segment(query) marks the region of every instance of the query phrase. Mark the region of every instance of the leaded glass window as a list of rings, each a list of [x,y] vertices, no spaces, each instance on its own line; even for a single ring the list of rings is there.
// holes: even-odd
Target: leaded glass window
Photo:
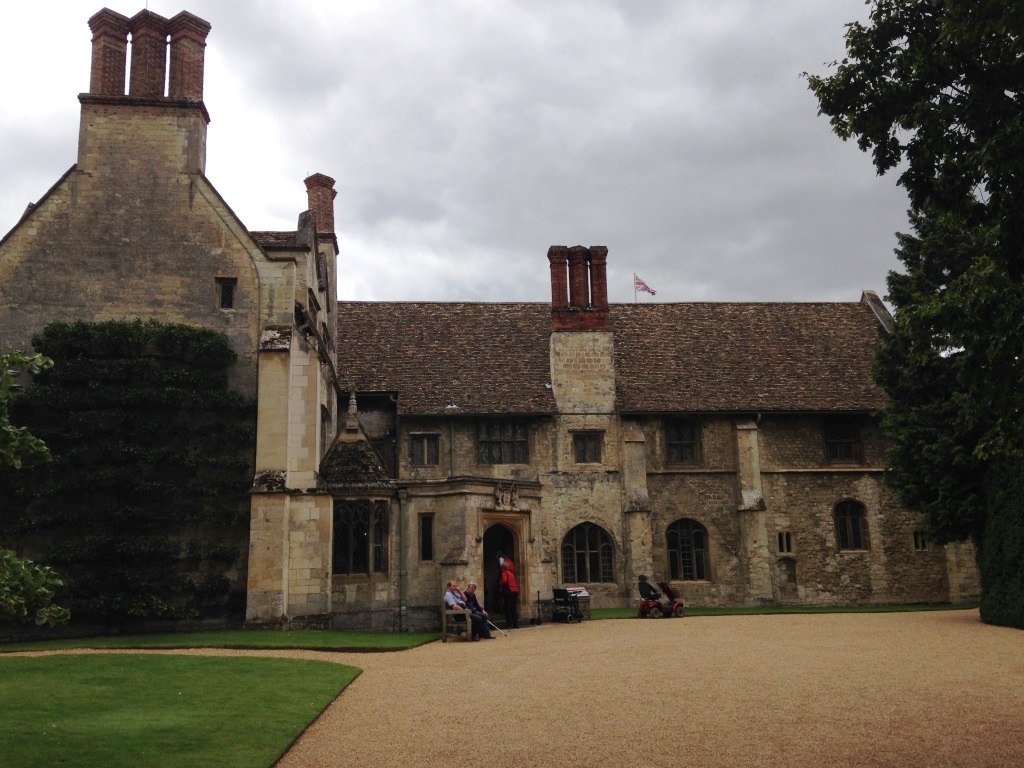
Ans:
[[[518,420],[492,420],[479,422],[477,438],[478,464],[528,464],[528,430],[526,424]]]
[[[387,502],[363,500],[337,500],[334,507],[333,573],[339,575],[382,573],[387,572]]]
[[[708,580],[708,536],[705,528],[694,520],[682,519],[671,524],[667,531],[667,542],[671,579],[676,580]]]
[[[570,530],[563,541],[562,550],[563,577],[564,583],[606,583],[614,581],[614,548],[610,537],[604,529],[594,523],[583,523]]]

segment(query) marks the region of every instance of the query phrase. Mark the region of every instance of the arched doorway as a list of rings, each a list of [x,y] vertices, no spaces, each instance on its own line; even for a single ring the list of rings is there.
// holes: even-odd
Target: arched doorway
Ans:
[[[501,524],[493,524],[484,532],[483,541],[484,575],[483,579],[484,599],[485,610],[494,618],[503,615],[498,600],[498,580],[500,575],[497,556],[499,551],[514,562],[518,560],[515,544],[515,536],[510,529]]]

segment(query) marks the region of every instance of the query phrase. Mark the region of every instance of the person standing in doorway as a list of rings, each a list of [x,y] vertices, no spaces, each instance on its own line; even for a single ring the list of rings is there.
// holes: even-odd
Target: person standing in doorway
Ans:
[[[500,549],[497,553],[497,556],[499,568],[499,573],[503,570],[506,563],[514,570],[514,563],[511,559],[506,557]]]
[[[502,564],[502,571],[499,582],[499,592],[501,596],[505,614],[506,626],[513,629],[519,629],[519,617],[518,613],[519,591],[518,585],[511,562],[507,560]]]

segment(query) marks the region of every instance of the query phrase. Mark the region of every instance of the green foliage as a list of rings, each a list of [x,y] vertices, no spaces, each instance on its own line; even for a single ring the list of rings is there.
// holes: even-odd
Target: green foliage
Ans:
[[[52,603],[57,588],[64,584],[52,569],[17,557],[12,550],[0,550],[0,622],[25,623],[35,620],[35,624],[53,626],[68,622],[70,611]],[[10,402],[12,395],[22,388],[17,379],[25,372],[34,375],[53,367],[53,361],[39,354],[30,356],[19,352],[13,352],[0,356],[0,467],[21,468],[24,462],[42,462],[50,459],[50,454],[44,442],[32,434],[27,428],[10,424]]]
[[[900,235],[897,253],[906,271],[889,275],[889,297],[896,308],[895,325],[876,361],[876,377],[890,398],[883,419],[892,444],[889,481],[904,503],[925,513],[933,539],[940,542],[981,537],[986,525],[985,477],[989,463],[1002,457],[1024,457],[1024,302],[1024,4],[990,0],[967,3],[948,0],[874,0],[869,23],[847,25],[847,56],[829,77],[808,76],[809,85],[837,134],[870,152],[879,174],[895,169],[910,198],[912,234]]]
[[[131,618],[189,618],[225,614],[230,572],[246,532],[245,505],[254,441],[254,407],[228,388],[227,369],[235,357],[224,335],[200,328],[138,321],[52,323],[33,342],[36,349],[57,361],[53,369],[45,372],[18,398],[12,415],[50,445],[54,461],[16,473],[0,474],[0,491],[13,501],[0,512],[0,533],[60,569],[67,583],[68,601],[78,619],[118,623]]]
[[[17,557],[12,550],[0,550],[0,622],[15,623],[27,623],[34,620],[37,625],[53,626],[65,623],[71,618],[68,609],[52,604],[56,590],[64,584],[52,569]]]
[[[13,394],[23,386],[18,383],[19,377],[26,372],[34,376],[42,371],[52,367],[53,361],[39,354],[29,356],[19,352],[13,352],[0,356],[0,467],[11,466],[19,469],[25,461],[48,461],[49,453],[45,444],[24,427],[18,427],[10,424],[10,400]]]
[[[979,563],[982,579],[983,593],[980,609],[982,619],[989,623],[1024,629],[1024,462],[1007,460],[995,463],[990,469],[986,481],[988,512],[985,529],[979,545]]]

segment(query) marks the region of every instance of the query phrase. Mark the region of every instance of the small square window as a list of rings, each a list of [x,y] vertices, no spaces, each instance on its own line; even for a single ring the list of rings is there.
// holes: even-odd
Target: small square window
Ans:
[[[783,531],[778,533],[778,553],[792,553],[792,534],[788,531]]]
[[[237,280],[236,278],[216,278],[217,294],[218,307],[222,309],[231,309],[235,307]]]
[[[599,432],[589,432],[585,433],[577,433],[573,435],[575,462],[579,464],[586,463],[600,463],[601,460],[603,433]]]
[[[914,531],[913,533],[914,551],[926,551],[928,548],[926,534],[922,531]]]
[[[665,425],[666,455],[669,464],[694,464],[698,462],[699,454],[699,434],[697,424],[691,420],[680,419],[667,421]]]
[[[859,463],[861,452],[859,432],[855,424],[848,421],[833,421],[825,423],[824,436],[828,463]]]
[[[411,439],[411,463],[416,466],[433,466],[439,464],[439,436],[435,434],[414,434]]]

